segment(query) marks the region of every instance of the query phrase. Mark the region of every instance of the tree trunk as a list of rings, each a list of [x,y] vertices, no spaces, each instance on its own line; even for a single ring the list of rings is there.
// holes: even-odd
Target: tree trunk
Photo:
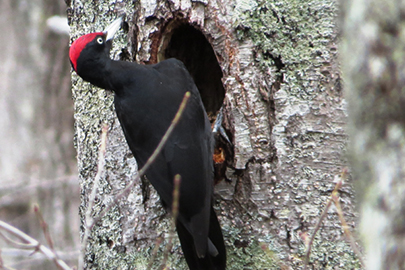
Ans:
[[[63,2],[48,0],[34,0],[30,1],[14,0],[1,0],[0,5],[0,31],[2,35],[0,39],[0,153],[0,219],[12,224],[43,243],[46,243],[39,223],[33,212],[33,205],[38,204],[48,225],[57,250],[69,251],[78,250],[79,245],[77,208],[79,203],[79,190],[76,176],[71,175],[77,171],[75,163],[75,151],[73,145],[73,103],[71,98],[70,69],[67,56],[69,39],[67,35],[57,35],[47,27],[46,21],[50,16],[65,14],[66,7]],[[9,247],[2,242],[2,253],[5,265],[16,263],[15,268],[48,269],[52,263],[43,263],[44,259],[34,260],[7,256]],[[76,263],[76,253],[69,257],[63,256],[70,263]]]
[[[83,34],[101,30],[116,17],[114,10],[125,11],[129,28],[118,33],[112,52],[112,57],[149,64],[173,56],[185,62],[199,89],[208,112],[214,115],[223,104],[225,129],[233,144],[232,151],[228,152],[226,176],[232,181],[222,181],[215,187],[215,206],[222,226],[228,253],[228,269],[299,269],[303,264],[304,243],[300,237],[301,233],[311,233],[334,187],[333,179],[346,165],[344,148],[347,138],[345,131],[346,114],[341,89],[337,58],[336,25],[337,4],[333,1],[247,1],[123,1],[110,6],[108,1],[86,2],[72,0],[69,11],[70,16],[72,40]],[[75,101],[76,141],[82,192],[81,216],[83,222],[90,188],[95,177],[101,124],[108,123],[109,127],[105,174],[93,212],[95,216],[121,190],[135,177],[136,163],[128,149],[114,112],[112,94],[89,85],[73,74],[73,93]],[[146,269],[158,237],[166,236],[153,265],[158,266],[162,261],[170,223],[152,187],[146,204],[139,182],[125,200],[121,201],[93,230],[87,246],[86,261],[88,268],[115,269]],[[311,264],[314,269],[359,269],[359,263],[345,239],[336,212],[330,210],[315,242],[311,256]],[[356,220],[351,183],[345,183],[340,194],[346,219],[353,230]],[[172,269],[186,269],[177,240],[169,255],[169,264]]]
[[[405,201],[404,192],[405,184],[404,180],[405,172],[405,120],[404,116],[405,96],[404,87],[405,83],[404,66],[404,33],[403,28],[405,7],[401,1],[372,1],[365,3],[361,1],[346,1],[344,5],[343,13],[344,23],[343,31],[344,37],[342,56],[349,106],[350,120],[348,129],[351,137],[349,151],[354,173],[362,217],[360,229],[364,244],[364,248],[367,255],[367,269],[405,269],[405,245],[403,236],[405,229]]]

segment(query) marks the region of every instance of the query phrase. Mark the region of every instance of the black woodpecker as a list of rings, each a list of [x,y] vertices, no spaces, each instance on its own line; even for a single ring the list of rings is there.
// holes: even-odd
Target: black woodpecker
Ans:
[[[122,23],[122,19],[118,18],[102,32],[91,33],[80,37],[70,46],[69,56],[73,68],[81,78],[100,88],[111,90],[115,93],[114,98],[115,109],[127,142],[140,167],[144,165],[153,152],[171,123],[186,92],[190,91],[191,95],[181,118],[163,149],[153,164],[146,172],[146,176],[157,191],[165,208],[169,211],[172,205],[173,181],[176,174],[181,175],[181,179],[178,216],[176,222],[176,228],[189,269],[195,270],[226,269],[226,251],[220,224],[212,206],[213,184],[213,138],[210,124],[198,90],[191,76],[182,62],[175,59],[168,59],[153,65],[142,65],[131,62],[111,60],[109,55],[114,35]]]

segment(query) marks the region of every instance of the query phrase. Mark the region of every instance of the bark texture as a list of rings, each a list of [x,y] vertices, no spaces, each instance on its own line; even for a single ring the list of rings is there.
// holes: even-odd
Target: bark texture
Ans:
[[[305,246],[299,234],[312,231],[334,186],[333,179],[346,164],[344,153],[347,137],[344,130],[346,117],[337,60],[336,27],[337,5],[335,1],[227,1],[176,1],[143,0],[138,2],[126,1],[112,3],[105,1],[90,2],[72,1],[69,10],[73,40],[83,34],[101,30],[115,18],[114,10],[120,9],[127,13],[128,30],[119,33],[112,53],[113,57],[149,64],[173,56],[189,62],[190,72],[198,67],[202,60],[194,60],[199,54],[208,55],[203,51],[194,51],[196,46],[173,45],[174,40],[187,40],[193,32],[187,25],[204,36],[212,48],[222,73],[223,99],[214,91],[207,95],[214,104],[223,102],[225,115],[224,124],[234,146],[226,174],[231,182],[222,181],[216,187],[215,204],[223,230],[228,250],[228,269],[297,269],[301,267]],[[111,94],[90,86],[73,74],[73,94],[75,99],[76,141],[82,192],[81,214],[87,206],[87,195],[96,172],[97,155],[101,122],[110,124],[106,172],[94,212],[98,213],[113,196],[135,177],[136,164],[127,147],[114,113]],[[130,269],[128,263],[140,270],[146,267],[158,236],[168,236],[169,222],[158,202],[157,194],[152,189],[145,205],[139,182],[128,197],[117,205],[93,231],[87,251],[87,263],[90,268],[107,269]],[[330,211],[316,240],[310,259],[314,269],[359,269],[359,264],[344,238],[336,212]],[[348,223],[354,228],[356,220],[351,184],[347,183],[342,189],[341,198]],[[185,262],[179,259],[181,250],[177,241],[169,256],[171,269],[185,269]],[[163,245],[153,265],[160,265]],[[193,73],[197,82],[199,73],[212,71],[207,69]],[[206,75],[205,81],[209,81],[212,76]]]
[[[343,14],[344,26],[343,30],[344,36],[342,55],[350,115],[349,130],[351,139],[350,150],[351,163],[353,167],[361,209],[361,223],[360,230],[366,254],[367,263],[367,269],[405,269],[404,257],[405,253],[404,233],[405,229],[405,199],[404,195],[405,187],[404,181],[405,173],[405,119],[403,109],[405,105],[405,75],[404,71],[405,63],[405,49],[403,45],[405,39],[404,24],[405,4],[400,1],[372,1],[365,3],[361,1],[345,1]]]

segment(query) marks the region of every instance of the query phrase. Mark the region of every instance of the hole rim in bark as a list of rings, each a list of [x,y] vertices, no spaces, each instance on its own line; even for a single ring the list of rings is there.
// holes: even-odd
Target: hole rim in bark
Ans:
[[[198,88],[206,110],[211,120],[215,118],[224,101],[225,95],[225,89],[222,82],[223,73],[218,61],[213,47],[207,38],[198,27],[188,23],[186,20],[180,20],[176,19],[169,22],[163,29],[154,58],[159,62],[169,58],[177,58],[183,62],[193,78]]]

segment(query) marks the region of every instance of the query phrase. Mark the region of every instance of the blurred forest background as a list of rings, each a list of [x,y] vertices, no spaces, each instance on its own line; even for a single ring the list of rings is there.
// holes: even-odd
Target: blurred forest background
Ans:
[[[49,28],[49,18],[56,15],[66,16],[66,3],[61,0],[0,0],[0,109],[0,219],[13,225],[46,244],[38,221],[33,211],[33,205],[38,204],[50,229],[58,255],[72,266],[77,264],[79,236],[79,219],[78,215],[79,193],[73,136],[73,106],[70,87],[70,66],[68,58],[69,36],[65,33],[57,33]],[[12,248],[0,239],[1,255],[7,265],[19,269],[54,269],[54,265],[46,261],[41,254],[30,256],[23,252]]]

